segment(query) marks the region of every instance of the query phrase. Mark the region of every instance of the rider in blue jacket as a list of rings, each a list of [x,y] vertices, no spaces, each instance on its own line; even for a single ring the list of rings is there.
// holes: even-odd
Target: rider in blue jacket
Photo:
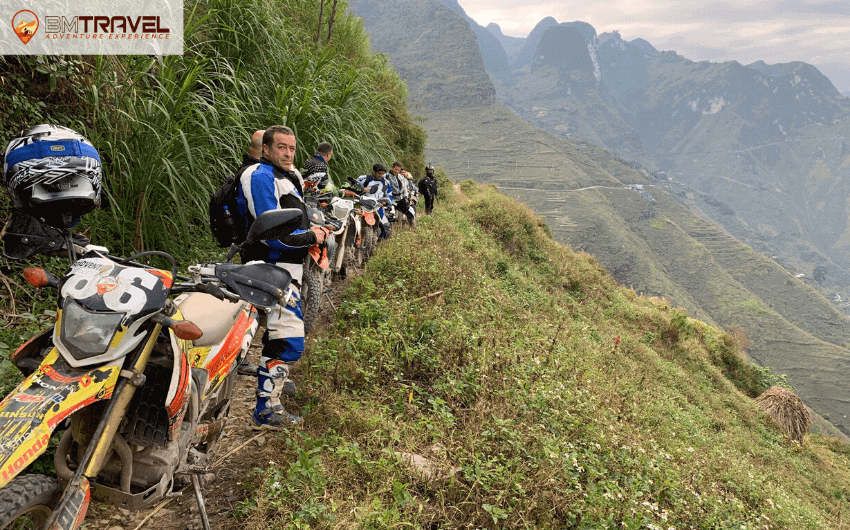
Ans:
[[[250,246],[243,251],[243,262],[259,260],[275,264],[287,270],[296,284],[296,292],[302,281],[304,259],[310,246],[324,242],[328,229],[317,227],[311,228],[303,199],[302,178],[293,165],[296,143],[294,132],[286,126],[272,126],[263,133],[262,157],[259,163],[246,169],[241,175],[238,201],[240,214],[250,223],[263,212],[276,209],[299,208],[304,214],[301,227],[278,241],[263,241]],[[266,331],[263,337],[263,348],[258,377],[257,402],[252,420],[254,428],[282,428],[302,420],[299,416],[286,412],[279,399],[282,392],[295,393],[294,383],[289,379],[290,365],[300,359],[304,349],[304,328],[300,299],[286,307],[277,306],[266,315]]]

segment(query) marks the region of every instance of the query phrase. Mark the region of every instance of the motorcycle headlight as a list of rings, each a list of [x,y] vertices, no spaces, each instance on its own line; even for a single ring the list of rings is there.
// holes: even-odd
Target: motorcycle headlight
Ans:
[[[84,359],[103,354],[107,351],[114,335],[119,327],[124,315],[120,313],[101,313],[89,312],[72,300],[68,300],[62,313],[61,332],[61,341],[76,359]]]

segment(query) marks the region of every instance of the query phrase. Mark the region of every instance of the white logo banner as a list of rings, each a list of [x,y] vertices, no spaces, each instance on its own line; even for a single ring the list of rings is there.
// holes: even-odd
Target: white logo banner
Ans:
[[[0,5],[0,55],[183,55],[183,0],[1,0]]]

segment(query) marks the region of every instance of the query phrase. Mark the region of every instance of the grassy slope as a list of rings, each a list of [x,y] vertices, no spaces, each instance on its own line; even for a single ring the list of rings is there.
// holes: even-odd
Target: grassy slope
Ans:
[[[484,108],[429,114],[424,126],[429,134],[429,159],[466,178],[496,183],[505,193],[531,206],[549,222],[556,240],[593,254],[619,282],[642,294],[666,297],[673,305],[682,306],[699,319],[725,327],[737,325],[746,329],[753,343],[749,353],[761,363],[788,377],[805,401],[849,433],[847,398],[850,388],[843,375],[849,358],[846,346],[850,337],[850,322],[815,291],[772,262],[684,209],[664,188],[665,183],[630,168],[601,150],[550,135],[532,127],[499,105]],[[633,183],[643,184],[654,204],[625,186]],[[572,191],[592,186],[601,188]]]
[[[741,361],[728,335],[660,302],[641,297],[616,283],[593,258],[552,241],[542,221],[525,207],[490,188],[467,181],[458,196],[445,187],[435,215],[421,219],[418,231],[403,231],[381,247],[362,275],[347,288],[332,326],[310,343],[304,362],[305,424],[297,433],[277,437],[282,462],[253,476],[257,490],[243,508],[247,528],[429,528],[768,528],[840,528],[838,513],[844,510],[850,451],[838,441],[809,435],[802,446],[794,446],[726,377],[752,382],[752,370]],[[404,463],[400,453],[422,454],[443,471],[430,480]]]

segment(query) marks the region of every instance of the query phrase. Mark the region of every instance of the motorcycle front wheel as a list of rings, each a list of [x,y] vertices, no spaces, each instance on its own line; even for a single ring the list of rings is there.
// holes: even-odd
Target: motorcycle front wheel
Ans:
[[[363,235],[363,240],[362,244],[364,257],[364,262],[374,253],[377,242],[377,235],[380,231],[376,227],[377,225],[369,226],[371,225],[366,225]]]
[[[0,491],[0,530],[9,530],[40,529],[45,526],[61,496],[62,490],[58,480],[46,476],[33,474],[18,476]]]
[[[301,292],[301,301],[305,335],[309,333],[317,317],[323,291],[322,272],[320,268],[311,264],[304,268]]]

